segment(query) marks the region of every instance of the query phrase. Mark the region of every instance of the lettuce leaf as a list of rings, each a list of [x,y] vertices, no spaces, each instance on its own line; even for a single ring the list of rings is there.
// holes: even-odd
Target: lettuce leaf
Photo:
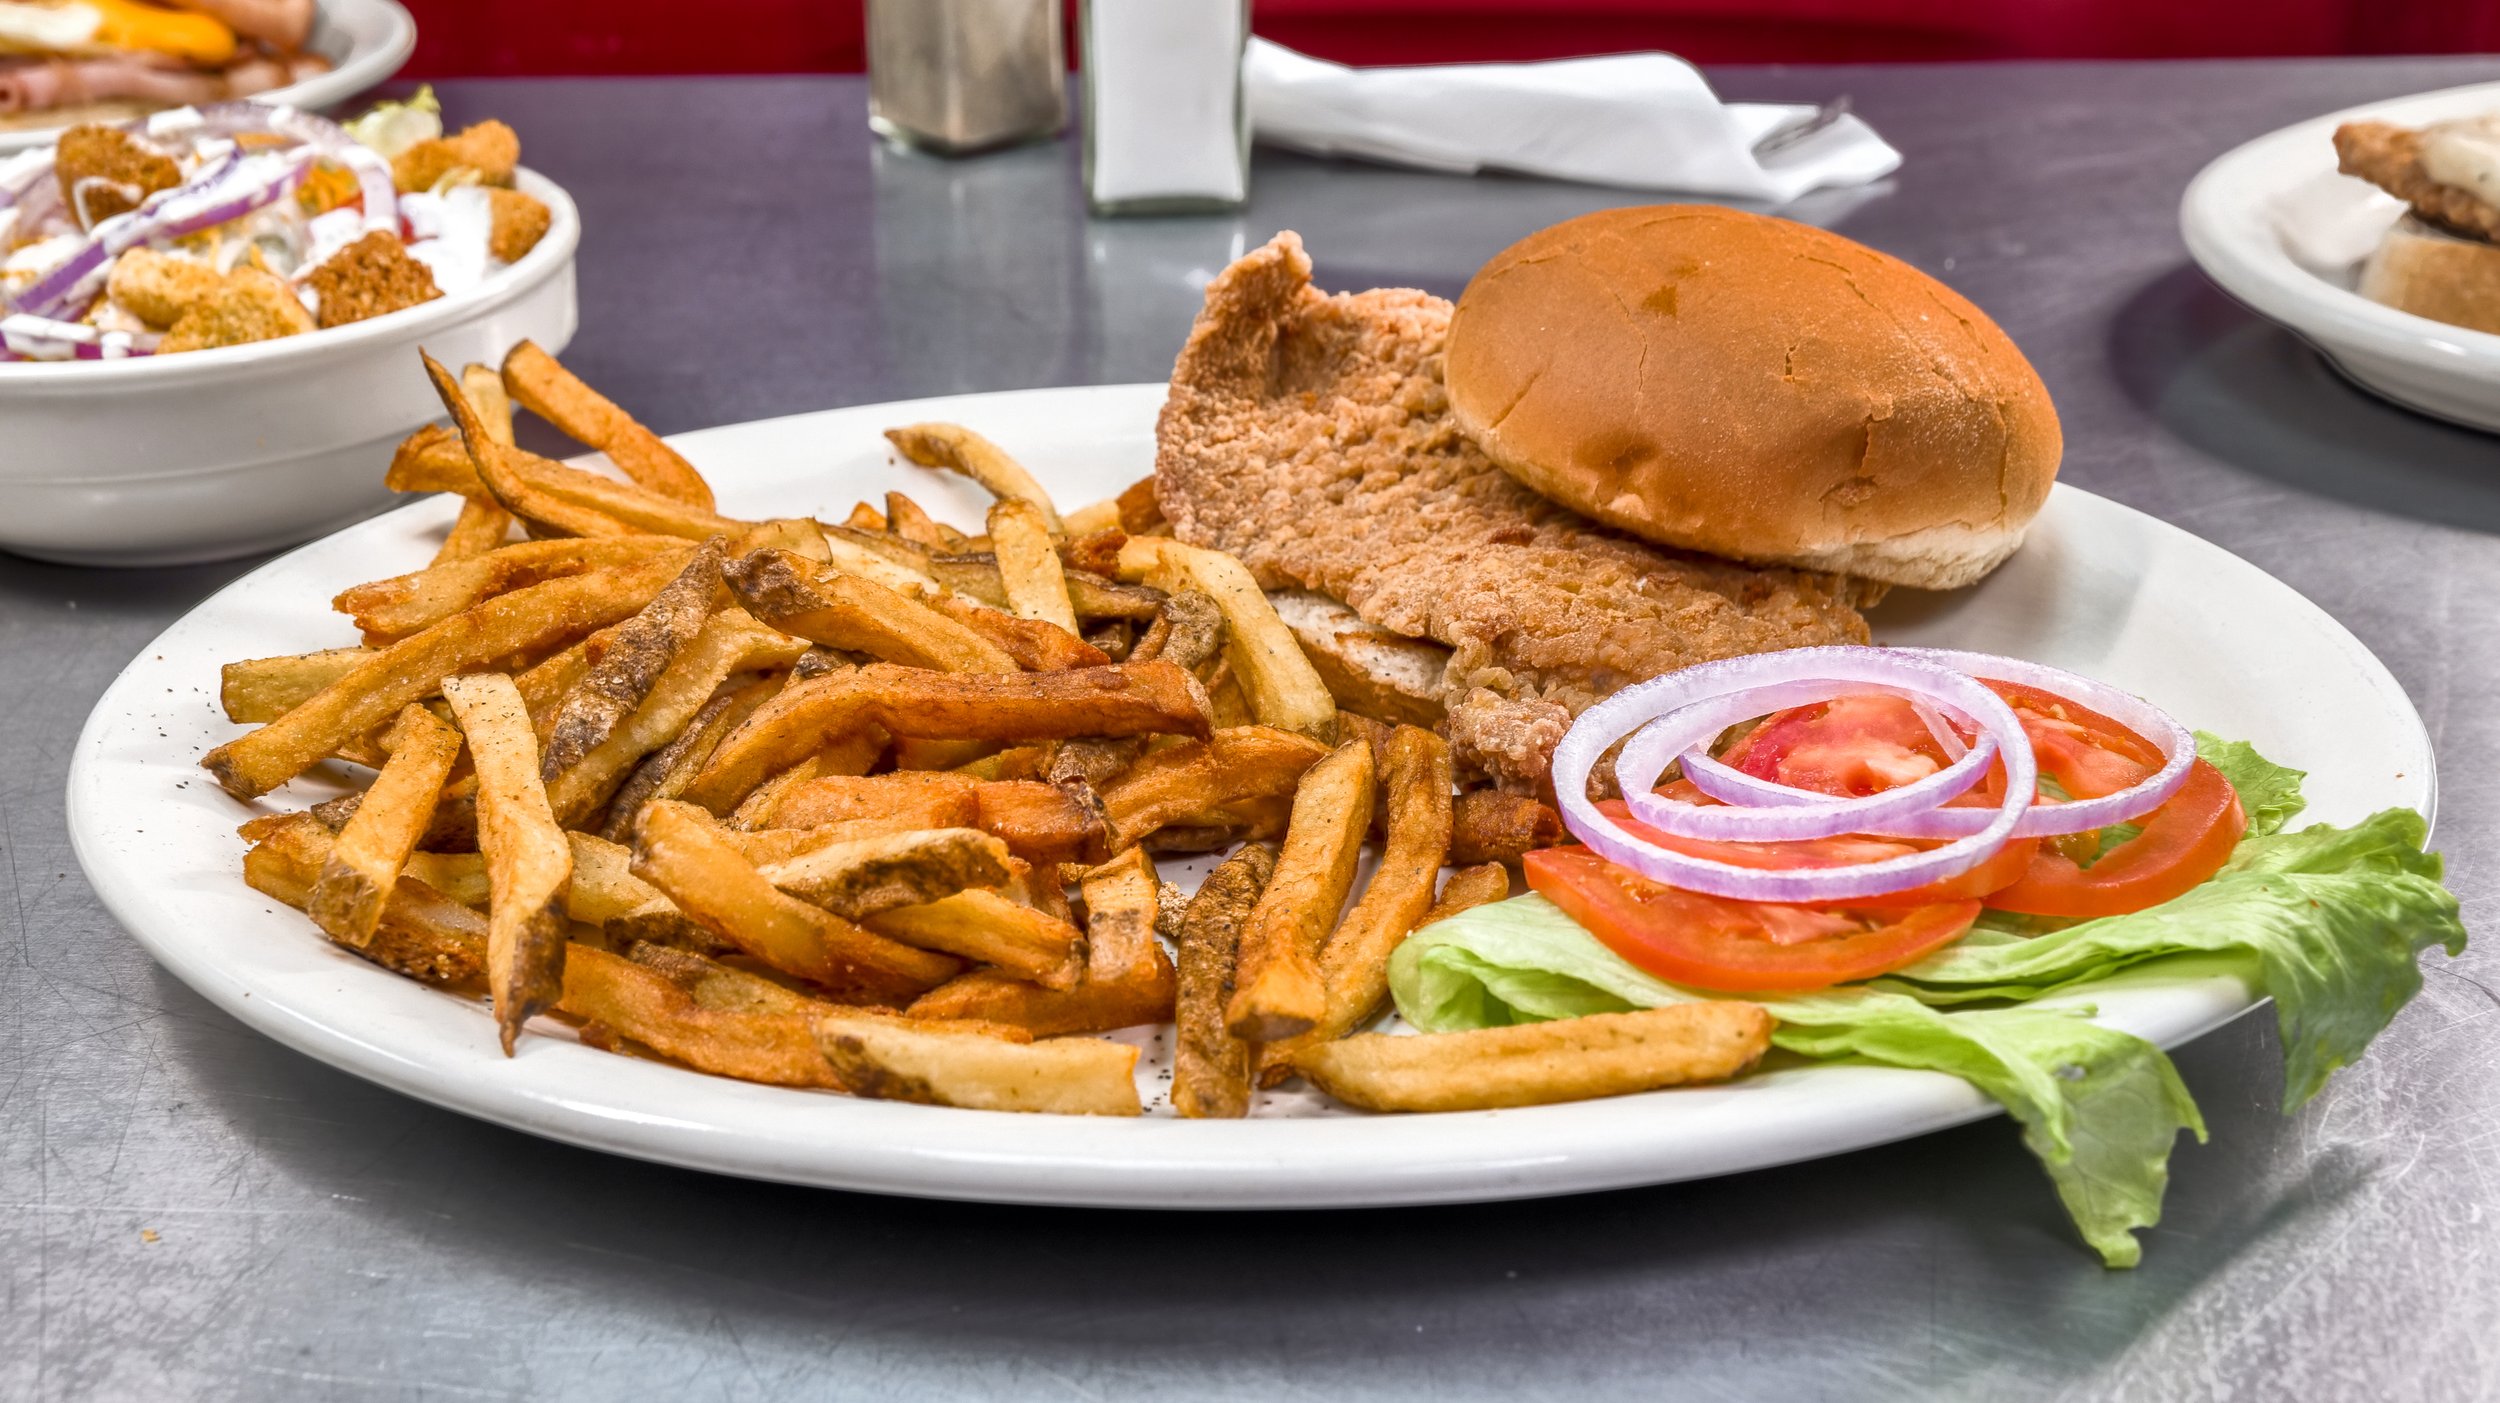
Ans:
[[[1780,1021],[1773,1043],[1796,1055],[1944,1071],[1967,1079],[2014,1114],[2085,1239],[2113,1267],[2135,1263],[2134,1230],[2157,1222],[2171,1144],[2181,1128],[2204,1136],[2202,1121],[2167,1057],[2147,1041],[2088,1021],[2091,994],[2127,982],[2229,973],[2276,1001],[2285,1053],[2286,1111],[2313,1097],[2333,1070],[2354,1060],[2421,986],[2417,954],[2435,945],[2460,954],[2467,937],[2418,813],[2390,809],[2351,827],[2280,831],[2301,806],[2300,773],[2268,762],[2247,745],[2199,735],[2199,751],[2238,787],[2251,830],[2222,872],[2189,894],[2145,912],[2071,923],[1992,915],[1959,943],[1882,981],[1809,995],[1757,998]],[[1446,1031],[1645,1007],[1713,996],[1660,981],[1624,961],[1541,897],[1527,896],[1470,910],[1415,934],[1392,957],[1389,982],[1402,1016],[1424,1031]]]

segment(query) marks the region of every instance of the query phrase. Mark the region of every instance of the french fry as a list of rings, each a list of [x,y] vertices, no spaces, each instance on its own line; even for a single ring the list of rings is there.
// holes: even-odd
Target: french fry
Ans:
[[[1227,624],[1225,650],[1257,718],[1261,723],[1333,743],[1336,736],[1336,701],[1245,566],[1228,555],[1162,538],[1131,537],[1121,552],[1122,579],[1142,579],[1167,593],[1193,588],[1214,598]]]
[[[1224,614],[1212,596],[1190,588],[1170,593],[1145,634],[1131,650],[1131,661],[1164,659],[1197,673],[1220,654],[1226,637]]]
[[[866,930],[776,889],[729,841],[710,817],[687,803],[666,800],[645,806],[637,820],[635,875],[662,891],[690,920],[771,967],[819,983],[847,1002],[899,1002],[942,982],[963,968],[956,959],[910,947]]]
[[[441,688],[465,737],[478,781],[478,834],[490,885],[487,974],[503,1049],[510,1057],[523,1024],[561,998],[567,936],[564,897],[572,875],[572,850],[550,809],[539,775],[537,745],[524,702],[509,677],[495,672],[444,678]]]
[[[1081,976],[1086,933],[1064,920],[985,889],[967,889],[920,904],[895,907],[868,915],[864,923],[871,929],[919,948],[938,950],[995,967],[997,972],[1053,990],[1071,989]]]
[[[914,499],[897,490],[886,493],[883,529],[906,540],[933,550],[951,553],[966,550],[969,539],[964,533],[933,518]]]
[[[420,705],[402,709],[385,743],[390,755],[352,817],[340,831],[306,906],[308,913],[335,941],[358,949],[368,944],[403,866],[430,824],[435,804],[461,748],[461,734]]]
[[[1530,796],[1480,788],[1460,795],[1456,798],[1451,862],[1462,865],[1486,862],[1516,862],[1526,852],[1564,842],[1564,830],[1556,810]]]
[[[800,1015],[812,1019],[834,1013],[868,1017],[936,1033],[972,1033],[1018,1043],[1031,1043],[1031,1035],[1020,1028],[966,1021],[913,1020],[883,1010],[836,1004],[801,993],[762,974],[734,967],[694,952],[638,940],[626,953],[628,958],[662,975],[706,1009],[735,1013]]]
[[[761,708],[721,744],[687,792],[687,798],[717,813],[729,810],[761,781],[870,723],[894,735],[934,739],[1039,740],[1079,735],[1206,734],[1204,697],[1194,678],[1171,664],[1148,663],[1025,674],[951,674],[880,664],[795,685]]]
[[[1753,1067],[1767,1048],[1774,1020],[1759,1004],[1705,1000],[1631,1012],[1421,1036],[1363,1034],[1319,1044],[1300,1054],[1295,1066],[1316,1085],[1341,1102],[1366,1110],[1421,1112],[1480,1110],[1581,1100],[1726,1079]]]
[[[1118,524],[1123,531],[1132,536],[1169,534],[1169,524],[1162,512],[1155,491],[1155,479],[1151,474],[1122,491],[1113,501],[1118,513]]]
[[[421,494],[449,492],[474,497],[487,495],[457,430],[430,423],[407,435],[396,447],[384,479],[386,488],[395,492]]]
[[[705,620],[694,640],[669,662],[625,720],[567,768],[548,777],[550,802],[567,827],[589,823],[638,763],[684,729],[731,674],[753,668],[787,665],[805,649],[802,643],[756,623],[741,610],[730,609]]]
[[[403,878],[394,885],[377,928],[363,947],[344,947],[376,964],[427,983],[442,986],[472,986],[484,976],[486,956],[486,922],[481,916],[415,879]],[[269,827],[258,830],[242,866],[248,885],[289,905],[303,909],[332,847],[333,834],[308,814],[273,816]]]
[[[1345,714],[1361,714],[1388,722],[1430,727],[1439,725],[1446,713],[1442,696],[1450,649],[1434,641],[1407,636],[1370,624],[1343,603],[1312,591],[1287,591],[1269,594],[1270,603],[1295,636],[1304,653]]]
[[[393,717],[401,707],[434,694],[449,676],[556,645],[635,613],[676,572],[665,561],[609,568],[512,591],[431,626],[379,652],[273,722],[211,751],[202,763],[231,794],[250,800],[287,782],[343,745]]]
[[[1136,1048],[1102,1040],[1078,1038],[1019,1044],[977,1034],[928,1032],[884,1020],[847,1013],[822,1017],[816,1023],[818,1045],[846,1086],[860,1096],[985,1110],[1138,1116],[1143,1109],[1134,1084]]]
[[[355,621],[370,645],[387,645],[493,597],[518,588],[614,566],[636,564],[664,557],[682,562],[694,548],[675,536],[630,535],[518,542],[461,559],[437,563],[424,570],[358,585],[336,595],[332,606]]]
[[[1240,932],[1273,873],[1277,856],[1272,848],[1248,844],[1210,874],[1185,909],[1178,940],[1173,1079],[1170,1094],[1173,1109],[1186,1118],[1240,1118],[1248,1113],[1251,1089],[1252,1046],[1229,1033],[1224,1012],[1234,988]]]
[[[828,567],[841,574],[860,577],[911,598],[946,593],[946,589],[924,568],[930,560],[926,550],[883,534],[882,530],[821,524],[826,546]]]
[[[574,859],[573,874],[564,898],[569,920],[601,927],[656,903],[668,904],[663,894],[631,874],[632,850],[583,832],[565,834]],[[484,858],[477,853],[439,853],[419,851],[410,854],[404,867],[404,877],[417,880],[465,906],[484,909],[491,899]]]
[[[1302,735],[1261,726],[1218,729],[1209,739],[1172,745],[1145,755],[1101,792],[1115,847],[1134,844],[1167,827],[1227,822],[1226,810],[1247,801],[1291,795],[1307,771],[1329,754],[1329,748]]]
[[[240,724],[261,724],[273,721],[375,656],[374,651],[366,648],[339,648],[304,654],[273,657],[225,664],[221,671],[221,707],[229,720]]]
[[[888,662],[943,671],[972,672],[1015,672],[1017,661],[979,633],[940,611],[864,577],[839,573],[819,574],[802,558],[787,552],[763,551],[732,562],[725,573],[731,588],[750,611],[783,631],[831,647],[867,654]]]
[[[1027,501],[1040,510],[1049,534],[1064,534],[1064,526],[1047,492],[1022,465],[989,440],[959,424],[923,423],[886,430],[886,436],[907,459],[921,466],[951,470],[971,478],[998,499]]]
[[[1051,536],[1051,529],[1040,507],[1024,499],[1002,499],[991,506],[987,517],[993,550],[1011,611],[1021,618],[1055,625],[1074,637],[1078,630],[1077,618],[1069,601],[1065,574]]]
[[[602,744],[645,698],[681,651],[703,629],[722,587],[720,541],[714,540],[697,550],[680,573],[636,614],[612,629],[581,680],[568,692],[556,710],[543,746],[542,779],[553,781]],[[726,666],[689,704],[688,710],[726,675]]]
[[[564,963],[561,1011],[601,1024],[695,1070],[771,1085],[843,1089],[843,1082],[815,1044],[811,1018],[799,1014],[723,1011],[705,1007],[658,971],[594,947],[575,945]]]
[[[914,1017],[972,1018],[1023,1027],[1038,1037],[1110,1030],[1171,1019],[1175,997],[1175,975],[1171,962],[1155,939],[1160,893],[1151,861],[1140,851],[1133,849],[1082,875],[1087,907],[1084,971],[1071,987],[1055,990],[1015,978],[1003,969],[977,969],[931,991],[907,1010]]]
[[[1109,855],[1108,829],[1099,815],[1077,800],[1068,787],[1035,781],[1000,780],[981,783],[975,792],[976,812],[972,826],[1003,839],[1013,855],[1031,863],[1096,862]]]
[[[1261,1050],[1261,1081],[1270,1085],[1289,1074],[1288,1064],[1306,1046],[1345,1036],[1371,1018],[1387,995],[1387,962],[1399,944],[1418,927],[1434,904],[1435,886],[1449,851],[1452,821],[1453,766],[1448,745],[1432,732],[1401,725],[1389,741],[1380,779],[1386,792],[1386,841],[1382,859],[1360,898],[1320,949],[1320,974],[1326,989],[1326,1013],[1311,1030]]]
[[[1506,899],[1509,895],[1510,878],[1507,869],[1496,861],[1457,869],[1449,876],[1431,907],[1414,928],[1420,930],[1472,908]]]
[[[516,520],[485,494],[464,496],[461,510],[433,559],[438,564],[480,555],[507,542]],[[462,380],[489,433],[505,443],[512,443],[511,406],[493,369],[474,364],[463,367]],[[465,446],[456,449],[465,459]]]
[[[777,887],[848,920],[861,921],[887,911],[934,902],[974,887],[995,887],[1010,880],[1007,848],[997,838],[970,828],[944,828],[909,834],[824,845],[785,860],[761,865],[759,871]]]
[[[948,593],[932,591],[923,602],[987,640],[1013,660],[1014,666],[1029,671],[1048,671],[1105,665],[1113,660],[1100,649],[1054,624],[1021,618],[1002,609],[975,604]]]
[[[709,698],[674,738],[639,762],[611,800],[599,835],[612,842],[630,842],[634,816],[646,802],[677,798],[720,740],[781,688],[780,679],[768,677],[749,682]]]
[[[530,340],[522,340],[505,356],[501,380],[513,398],[576,440],[602,451],[633,482],[651,491],[709,511],[715,504],[710,487],[692,465],[651,431],[579,379]]]
[[[1072,539],[1122,529],[1122,519],[1118,499],[1102,499],[1063,514],[1063,526],[1065,534]]]
[[[1227,1007],[1227,1028],[1237,1037],[1253,1042],[1278,1042],[1312,1028],[1327,1014],[1327,994],[1317,961],[1322,941],[1336,920],[1352,882],[1373,807],[1374,767],[1369,749],[1359,741],[1344,744],[1306,772],[1293,800],[1292,817],[1274,874],[1242,933],[1235,991]]]
[[[856,820],[888,819],[920,829],[979,827],[979,781],[949,772],[896,772],[872,777],[843,776],[815,778],[787,792],[775,814],[777,828],[808,829]]]

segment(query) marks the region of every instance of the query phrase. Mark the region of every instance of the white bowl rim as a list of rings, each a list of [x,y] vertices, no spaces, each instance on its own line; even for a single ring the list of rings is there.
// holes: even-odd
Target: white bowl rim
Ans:
[[[2362,117],[2386,118],[2411,107],[2439,107],[2477,95],[2500,107],[2500,82],[2484,82],[2363,103],[2296,123],[2244,143],[2210,162],[2188,185],[2181,201],[2181,233],[2192,258],[2224,290],[2253,309],[2311,339],[2366,351],[2409,365],[2450,373],[2475,367],[2500,371],[2500,335],[2466,329],[2385,306],[2304,269],[2275,241],[2247,239],[2235,225],[2266,172],[2265,161],[2284,150],[2329,142],[2335,126]]]
[[[529,167],[517,169],[515,184],[549,204],[550,229],[521,260],[491,274],[474,289],[347,325],[288,337],[173,355],[90,361],[29,361],[0,363],[0,402],[20,386],[53,390],[93,387],[136,388],[188,383],[232,373],[266,369],[369,342],[422,334],[503,306],[551,276],[574,258],[582,234],[578,209],[567,190]]]

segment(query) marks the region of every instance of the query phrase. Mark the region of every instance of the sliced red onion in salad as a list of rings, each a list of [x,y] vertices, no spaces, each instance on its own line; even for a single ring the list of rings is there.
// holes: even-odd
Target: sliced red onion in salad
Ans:
[[[1557,751],[1553,775],[1566,826],[1600,855],[1670,885],[1736,899],[1790,902],[1843,901],[1898,892],[1969,871],[2014,839],[2086,832],[2142,817],[2177,793],[2196,759],[2193,735],[2162,710],[2116,688],[2049,666],[1972,652],[1934,649],[1817,648],[1735,659],[1688,669],[1627,690],[1583,714]],[[1707,746],[1730,725],[1775,711],[1869,691],[1908,699],[1953,762],[1933,775],[1879,794],[1852,798],[1791,787],[1748,774],[1708,756]],[[2048,691],[2108,717],[2142,736],[2163,754],[2164,765],[2135,786],[2100,798],[2036,804],[2037,760],[2019,722],[1982,678]],[[1949,841],[1929,852],[1857,866],[1769,872],[1706,861],[1659,847],[1625,831],[1586,798],[1588,779],[1600,755],[1628,736],[1615,773],[1638,821],[1676,837],[1722,841],[1786,841],[1854,834]],[[2009,794],[1995,808],[1946,806],[1969,790],[1998,758],[2005,764]],[[1670,760],[1720,808],[1687,803],[1652,792]],[[1965,744],[1955,722],[1977,733],[1977,743]]]
[[[1834,647],[1790,650],[1699,665],[1625,689],[1581,714],[1557,748],[1551,772],[1565,825],[1598,855],[1671,886],[1732,899],[1786,903],[1840,902],[1885,895],[1950,879],[1977,867],[2002,848],[2032,803],[2038,777],[2034,756],[2010,707],[1976,678],[1930,659],[1890,648]],[[1980,831],[1929,850],[1853,866],[1767,871],[1693,856],[1660,846],[1621,828],[1588,798],[1589,779],[1601,757],[1619,741],[1658,719],[1728,693],[1797,683],[1889,688],[1914,693],[1971,718],[2000,752],[2007,774],[2005,798],[1995,810],[1975,810],[1986,818]],[[1950,795],[1932,790],[1939,805]]]

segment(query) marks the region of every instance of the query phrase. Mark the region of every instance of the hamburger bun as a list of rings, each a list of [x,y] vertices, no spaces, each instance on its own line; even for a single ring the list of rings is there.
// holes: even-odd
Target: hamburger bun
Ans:
[[[2409,215],[2392,228],[2364,266],[2358,289],[2363,297],[2421,317],[2482,332],[2500,334],[2500,246],[2445,233]]]
[[[1487,455],[1528,486],[1588,516],[1658,543],[1749,561],[1835,571],[1900,585],[1952,589],[1980,578],[2014,551],[2053,483],[2063,447],[2059,423],[2041,379],[2004,333],[1970,302],[1908,264],[1817,228],[1711,205],[1614,208],[1534,233],[1486,263],[1462,295],[1449,334],[1445,377],[1457,422]]]

